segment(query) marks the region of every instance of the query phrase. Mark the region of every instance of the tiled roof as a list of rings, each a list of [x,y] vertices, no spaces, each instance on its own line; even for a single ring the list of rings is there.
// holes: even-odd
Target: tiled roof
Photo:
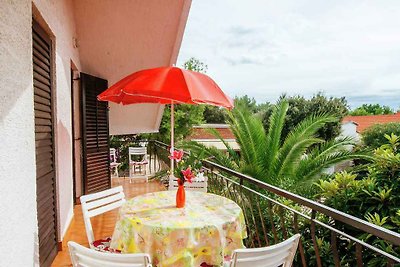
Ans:
[[[217,130],[221,136],[225,139],[235,139],[235,137],[230,128],[228,127],[218,128],[220,127],[205,127],[197,126],[192,129],[192,133],[191,134],[187,139],[191,140],[196,139],[208,140],[211,139],[218,139],[211,133],[207,130],[211,128]]]
[[[381,124],[393,122],[399,122],[400,124],[400,112],[395,113],[397,114],[383,115],[377,115],[357,116],[347,116],[343,118],[342,123],[349,122],[353,122],[357,124],[357,128],[356,129],[358,133],[362,132],[367,128],[375,124]]]

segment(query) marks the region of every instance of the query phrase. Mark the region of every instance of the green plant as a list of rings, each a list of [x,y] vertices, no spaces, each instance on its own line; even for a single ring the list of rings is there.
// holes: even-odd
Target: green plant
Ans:
[[[201,154],[197,156],[193,155],[195,154],[191,154],[184,156],[184,150],[176,150],[168,157],[176,162],[174,170],[174,176],[178,178],[181,185],[187,181],[192,183],[192,179],[198,175],[202,175],[202,164],[201,160],[204,156]]]
[[[322,180],[315,184],[320,191],[318,195],[324,203],[337,209],[357,217],[365,219],[369,222],[396,232],[400,232],[400,152],[400,137],[394,134],[388,135],[383,136],[387,142],[374,151],[371,163],[366,166],[366,171],[350,173],[345,172],[336,174],[333,178]],[[364,240],[368,240],[372,244],[381,249],[396,256],[400,255],[400,248],[395,248],[389,243],[374,237],[368,234],[363,234],[352,228],[347,228],[342,225],[341,228],[350,233]],[[368,250],[364,253],[364,259],[368,266],[383,266],[385,263],[380,259],[374,256],[372,252]]]
[[[289,105],[284,99],[275,106],[270,118],[268,131],[264,130],[262,122],[260,118],[250,113],[247,109],[240,105],[236,107],[233,111],[228,113],[230,126],[240,147],[240,156],[219,136],[220,140],[225,143],[228,155],[214,149],[210,149],[195,143],[187,143],[185,147],[197,153],[206,149],[208,156],[212,156],[214,161],[227,167],[235,169],[263,181],[300,193],[304,193],[309,190],[313,180],[326,168],[337,163],[359,157],[367,157],[362,153],[354,153],[345,148],[354,143],[350,138],[342,138],[326,141],[317,137],[317,132],[328,123],[338,120],[327,114],[314,114],[303,120],[296,125],[283,141],[281,141],[284,124]]]
[[[391,136],[391,134],[393,134],[397,136],[400,136],[400,123],[389,123],[385,124],[376,124],[366,129],[362,134],[362,139],[363,143],[365,146],[373,148],[373,149],[378,148],[382,145],[387,143],[387,139],[385,135]]]
[[[342,98],[326,97],[322,93],[318,93],[309,99],[307,99],[302,96],[291,96],[283,95],[279,98],[288,102],[289,104],[289,108],[286,114],[281,136],[283,141],[290,132],[302,121],[312,114],[319,114],[328,113],[337,119],[327,123],[317,131],[316,136],[325,140],[329,140],[335,138],[340,134],[341,126],[340,120],[347,115],[348,111],[347,101],[343,96]],[[265,129],[268,130],[270,118],[273,110],[273,104],[264,112],[263,119],[263,124]]]
[[[388,106],[377,104],[363,104],[363,105],[355,109],[350,112],[350,115],[355,116],[375,115],[388,114],[392,114],[394,113],[392,109]]]

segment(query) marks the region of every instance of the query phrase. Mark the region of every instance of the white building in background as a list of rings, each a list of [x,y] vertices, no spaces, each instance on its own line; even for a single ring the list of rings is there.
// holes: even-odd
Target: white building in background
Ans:
[[[345,121],[347,122],[342,122],[341,127],[341,136],[347,136],[352,138],[357,142],[361,141],[360,140],[360,136],[358,132],[357,133],[357,128],[358,124],[356,122],[352,121]]]

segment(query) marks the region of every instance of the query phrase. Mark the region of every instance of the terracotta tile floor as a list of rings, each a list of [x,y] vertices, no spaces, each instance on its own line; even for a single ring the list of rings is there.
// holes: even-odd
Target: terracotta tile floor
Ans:
[[[88,246],[88,243],[82,215],[81,206],[77,204],[74,208],[74,217],[65,236],[63,241],[62,250],[57,255],[52,265],[53,267],[68,266],[72,266],[70,261],[67,242],[71,240],[83,245]],[[127,199],[139,195],[150,192],[160,191],[166,188],[156,181],[145,182],[139,181],[130,183],[128,179],[118,178],[113,178],[113,186],[123,185],[125,194]],[[110,236],[112,235],[117,217],[117,209],[101,215],[97,216],[92,219],[92,224],[94,231],[95,238],[100,238]]]

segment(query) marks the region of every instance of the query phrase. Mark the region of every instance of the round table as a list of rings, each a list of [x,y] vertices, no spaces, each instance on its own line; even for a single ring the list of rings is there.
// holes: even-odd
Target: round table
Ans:
[[[112,239],[111,248],[120,250],[124,253],[134,253],[143,252],[151,255],[153,266],[165,267],[169,266],[178,267],[183,266],[187,267],[200,266],[222,266],[224,257],[230,256],[233,251],[238,248],[243,248],[243,239],[247,237],[244,217],[241,208],[234,202],[228,199],[214,194],[192,191],[186,191],[186,202],[185,207],[179,209],[175,207],[176,191],[162,191],[138,196],[128,201],[121,207],[119,216]]]

